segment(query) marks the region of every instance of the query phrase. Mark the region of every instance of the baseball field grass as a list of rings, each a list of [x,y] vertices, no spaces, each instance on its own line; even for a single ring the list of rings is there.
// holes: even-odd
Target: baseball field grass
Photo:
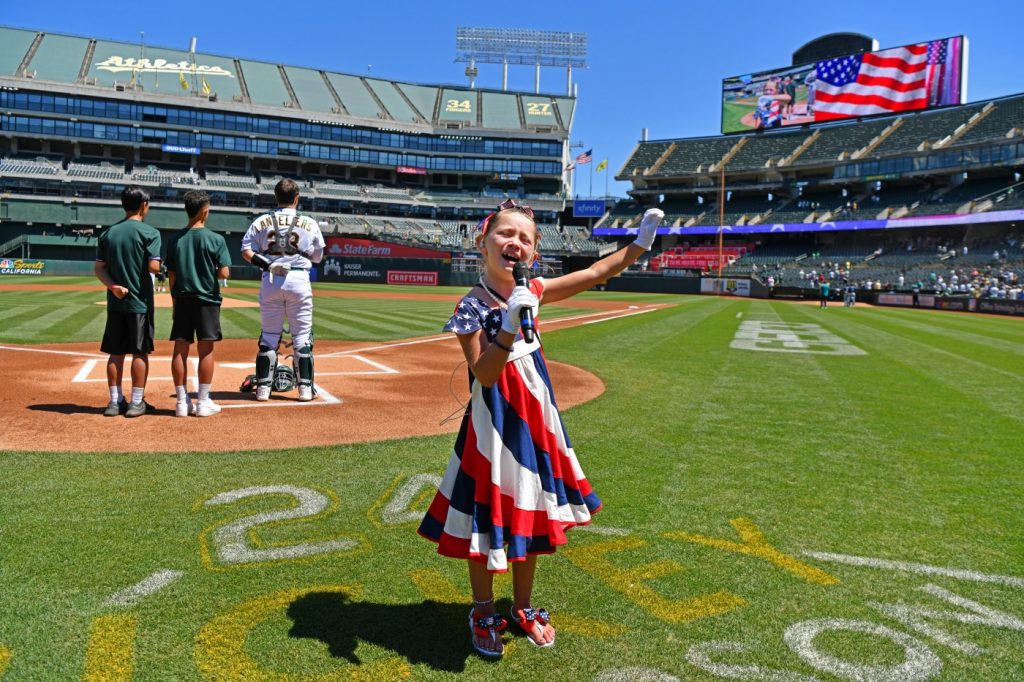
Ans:
[[[179,452],[80,454],[0,452],[0,680],[233,680],[418,679],[683,680],[1016,680],[1024,674],[1024,321],[976,315],[860,307],[850,309],[737,299],[591,292],[584,299],[668,304],[652,312],[544,333],[546,356],[590,370],[605,382],[605,394],[563,413],[568,435],[604,506],[589,528],[570,531],[568,547],[540,560],[534,604],[550,609],[559,634],[555,648],[542,651],[510,631],[503,660],[486,662],[471,652],[466,625],[469,597],[464,563],[441,558],[414,530],[451,452],[453,435],[281,451],[269,432],[265,451]],[[317,298],[318,338],[393,339],[436,333],[464,289],[400,290],[402,294],[451,293],[453,299]],[[46,344],[99,339],[102,291],[5,292],[0,281],[0,344]],[[259,327],[254,308],[236,308],[229,334],[253,338]],[[509,607],[510,580],[498,580],[499,607]],[[232,284],[229,296],[255,297],[255,288]],[[337,287],[385,295],[395,287]]]

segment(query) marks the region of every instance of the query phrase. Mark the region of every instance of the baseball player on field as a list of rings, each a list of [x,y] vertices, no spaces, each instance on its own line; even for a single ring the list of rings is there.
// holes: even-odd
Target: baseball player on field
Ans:
[[[311,401],[314,397],[314,386],[312,326],[313,298],[309,273],[311,267],[322,260],[325,243],[317,221],[298,213],[299,187],[292,179],[282,179],[275,187],[274,192],[279,208],[257,218],[249,227],[242,240],[242,258],[263,270],[259,295],[261,330],[256,366],[257,385],[256,400],[269,401],[279,347],[286,317],[294,349],[293,361],[298,387],[298,401]]]

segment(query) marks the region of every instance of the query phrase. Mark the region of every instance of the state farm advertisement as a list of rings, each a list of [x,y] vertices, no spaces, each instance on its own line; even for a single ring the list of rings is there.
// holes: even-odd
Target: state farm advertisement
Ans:
[[[359,258],[373,257],[378,258],[420,258],[435,259],[449,257],[449,252],[444,252],[365,239],[338,237],[329,237],[327,240],[326,255],[338,258],[344,258],[348,257]]]

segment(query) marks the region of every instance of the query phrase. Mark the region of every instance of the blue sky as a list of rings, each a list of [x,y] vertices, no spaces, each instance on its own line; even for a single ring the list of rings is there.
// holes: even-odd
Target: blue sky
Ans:
[[[144,30],[147,44],[186,49],[192,35],[198,38],[198,51],[415,82],[465,84],[464,65],[453,62],[456,26],[475,26],[587,32],[589,41],[588,69],[574,74],[580,93],[572,140],[594,150],[595,162],[607,158],[613,175],[624,164],[646,126],[652,139],[717,134],[720,128],[720,84],[721,78],[790,64],[792,51],[815,37],[838,31],[860,32],[876,38],[882,48],[964,33],[970,39],[968,100],[973,101],[1024,92],[1020,31],[1024,21],[1024,3],[1002,0],[877,2],[662,2],[526,0],[515,3],[375,0],[371,2],[266,2],[168,2],[104,3],[57,0],[29,3],[0,0],[0,23],[9,26],[134,42]],[[510,89],[533,91],[533,68],[510,66]],[[542,91],[564,93],[566,75],[562,69],[545,69],[541,78]],[[478,86],[500,88],[501,66],[481,64]],[[611,181],[611,194],[623,195],[630,185]],[[594,174],[594,193],[604,193],[604,175]],[[586,194],[590,176],[583,171],[577,188]]]

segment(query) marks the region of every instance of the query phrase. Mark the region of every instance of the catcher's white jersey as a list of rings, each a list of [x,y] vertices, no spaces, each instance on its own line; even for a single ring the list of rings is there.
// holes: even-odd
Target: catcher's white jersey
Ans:
[[[282,208],[258,217],[248,228],[242,240],[242,250],[248,249],[266,256],[271,262],[280,261],[288,263],[294,269],[307,270],[322,260],[325,242],[316,220],[306,216],[298,215],[294,208]]]
[[[242,241],[242,251],[249,249],[265,256],[273,263],[278,262],[288,263],[292,269],[285,275],[274,275],[269,272],[262,273],[259,297],[261,320],[261,345],[276,349],[279,344],[286,318],[296,349],[308,345],[312,329],[313,298],[308,269],[323,259],[325,242],[317,222],[309,217],[298,215],[294,208],[283,208],[257,218],[249,227]]]

